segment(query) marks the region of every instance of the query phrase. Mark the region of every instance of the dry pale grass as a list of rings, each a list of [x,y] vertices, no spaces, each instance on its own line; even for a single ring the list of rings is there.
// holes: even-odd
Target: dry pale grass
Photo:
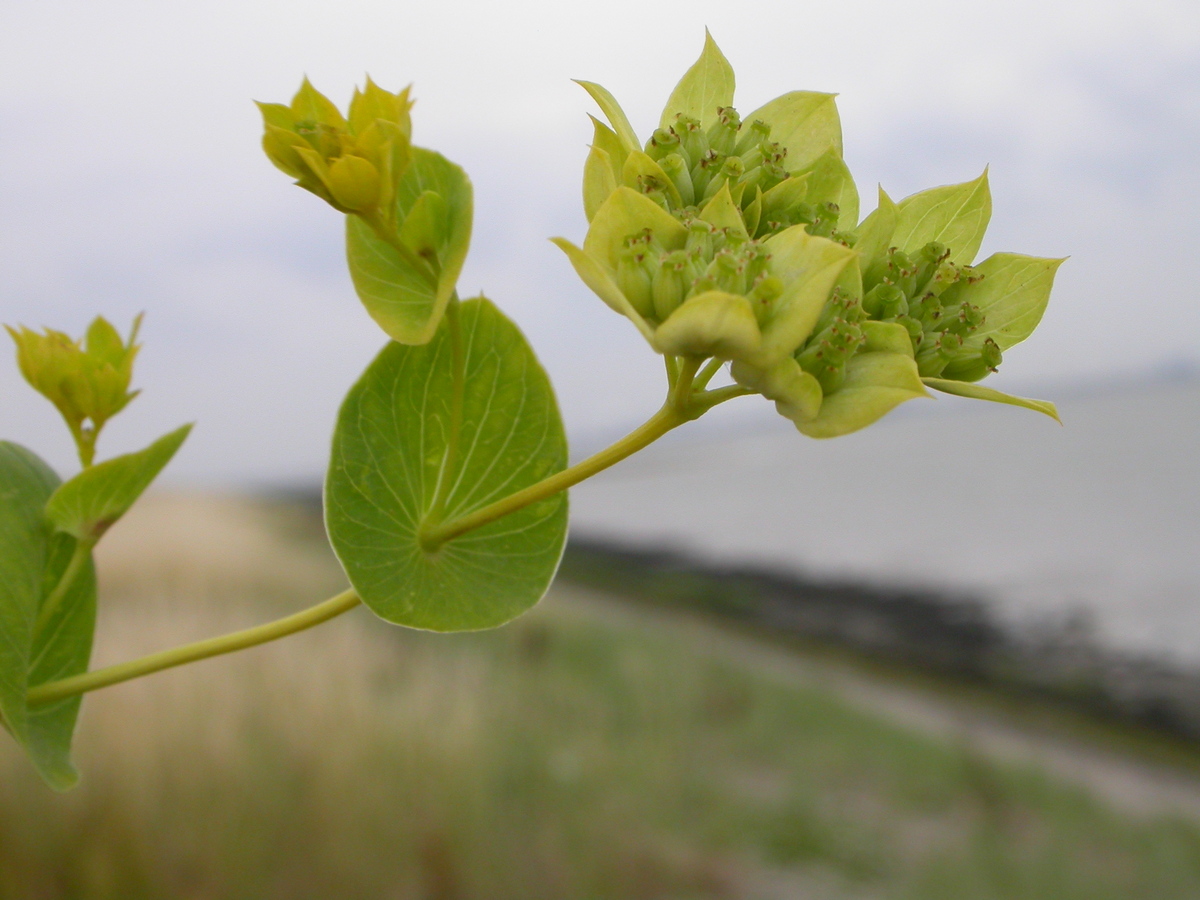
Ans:
[[[84,781],[68,796],[49,795],[10,744],[0,742],[0,898],[274,897],[521,898],[576,896],[619,883],[619,896],[642,897],[710,876],[692,852],[650,846],[649,837],[599,816],[582,830],[613,833],[612,859],[578,863],[571,843],[595,844],[608,838],[556,833],[553,817],[529,812],[529,796],[508,805],[503,771],[520,762],[521,739],[504,722],[519,723],[521,698],[498,689],[497,658],[472,644],[399,632],[359,609],[310,633],[96,692],[85,702],[75,746]],[[342,586],[341,574],[327,548],[312,539],[311,514],[234,498],[160,495],[149,497],[106,538],[97,557],[103,595],[93,664],[101,665],[249,625],[321,599]]]
[[[1134,896],[1181,900],[1200,896],[1200,835],[1186,822],[1124,819],[1084,795],[1034,773],[1013,771],[846,703],[818,679],[782,678],[749,652],[716,652],[728,637],[617,610],[611,602],[565,602],[562,593],[509,627],[487,634],[443,636],[387,627],[360,609],[305,635],[95,692],[85,702],[75,749],[85,781],[66,796],[46,791],[9,742],[0,741],[0,900],[652,900],[828,900],[832,898],[1122,900]],[[305,512],[229,498],[157,496],[115,528],[99,556],[103,597],[95,658],[102,664],[259,622],[315,602],[342,587],[340,573]]]

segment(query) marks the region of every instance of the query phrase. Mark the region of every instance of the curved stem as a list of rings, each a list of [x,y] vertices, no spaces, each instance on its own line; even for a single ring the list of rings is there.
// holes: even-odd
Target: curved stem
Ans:
[[[27,695],[27,704],[31,708],[51,703],[73,696],[136,678],[169,668],[263,644],[316,626],[358,606],[362,602],[353,590],[347,590],[301,612],[255,627],[159,652],[130,661],[68,678],[46,683],[31,689]]]
[[[35,642],[47,626],[72,586],[75,580],[86,564],[96,541],[79,539],[76,543],[71,557],[57,583],[42,605],[34,626],[33,637]]]
[[[667,404],[683,412],[692,412],[692,406],[691,401],[694,389],[693,381],[703,362],[703,357],[681,357],[677,379],[668,397]],[[697,417],[694,415],[688,415],[688,419]]]
[[[699,416],[718,403],[750,392],[736,385],[711,391],[698,390],[696,384],[707,383],[703,373],[697,383],[696,376],[704,360],[697,357],[684,357],[679,359],[676,377],[663,407],[642,425],[616,443],[581,462],[456,520],[430,528],[422,543],[434,547],[562,491],[611,466],[642,449],[675,428]],[[27,704],[32,708],[170,668],[266,643],[316,626],[358,606],[362,602],[353,590],[348,590],[302,612],[252,628],[174,648],[106,668],[39,685],[27,693]],[[82,562],[73,557],[63,577],[47,601],[46,608],[60,603]],[[86,559],[86,552],[80,553],[81,542],[76,548],[76,556]]]
[[[738,397],[752,395],[754,391],[735,384],[698,393],[694,399],[694,404],[705,412],[719,404]]]
[[[686,409],[679,409],[670,399],[658,412],[641,426],[614,444],[579,463],[497,501],[459,518],[430,529],[426,539],[434,548],[467,532],[481,527],[533,503],[558,493],[613,465],[645,447],[691,418]],[[690,374],[686,379],[690,385]]]
[[[693,383],[693,391],[702,391],[725,363],[725,360],[717,358],[712,358],[699,373]]]

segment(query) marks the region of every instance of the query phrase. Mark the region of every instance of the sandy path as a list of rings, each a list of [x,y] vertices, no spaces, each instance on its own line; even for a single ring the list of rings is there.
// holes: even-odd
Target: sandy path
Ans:
[[[1082,739],[1044,729],[989,708],[930,689],[892,682],[850,664],[812,657],[730,630],[703,618],[633,605],[611,595],[572,585],[556,585],[545,602],[560,602],[562,607],[581,615],[632,628],[652,627],[684,633],[696,651],[787,684],[803,684],[830,690],[851,704],[902,726],[914,728],[967,746],[991,758],[1008,763],[1034,766],[1061,780],[1082,786],[1113,806],[1136,816],[1173,813],[1200,820],[1200,774],[1142,759]]]

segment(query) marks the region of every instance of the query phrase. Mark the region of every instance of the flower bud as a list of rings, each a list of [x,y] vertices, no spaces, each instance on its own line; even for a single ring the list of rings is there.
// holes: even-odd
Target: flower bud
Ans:
[[[702,156],[692,158],[697,160],[693,165],[690,173],[696,195],[703,197],[708,196],[707,189],[709,184],[719,172],[724,162],[724,157],[715,150],[708,150]]]
[[[941,265],[947,260],[950,252],[941,242],[933,241],[923,246],[917,253],[913,261],[915,266],[914,281],[914,293],[927,292],[929,283],[935,278]]]
[[[725,155],[734,154],[741,119],[733,107],[720,107],[717,119],[710,127],[707,133],[708,141],[710,147]]]
[[[336,201],[345,208],[355,212],[370,210],[378,205],[380,198],[381,181],[379,172],[371,162],[359,156],[345,155],[334,160],[329,166],[327,182],[330,191]]]
[[[742,157],[753,148],[757,147],[769,139],[771,129],[770,125],[760,120],[755,120],[747,126],[743,124],[740,130],[739,137],[733,152]]]
[[[706,261],[710,259],[714,252],[714,238],[717,233],[717,229],[709,223],[699,219],[695,219],[689,223],[685,248],[688,252],[697,254],[699,258]]]
[[[678,135],[672,130],[659,128],[655,130],[651,138],[647,143],[644,151],[653,159],[661,163],[664,157],[682,152]]]
[[[864,295],[862,303],[864,309],[873,319],[882,320],[892,319],[901,316],[906,316],[909,312],[908,302],[902,290],[893,284],[884,283],[873,288]]]
[[[720,168],[712,178],[706,187],[701,202],[706,202],[716,196],[722,186],[728,183],[732,186],[737,184],[744,173],[744,167],[740,159],[736,157],[726,157],[723,161]],[[740,190],[738,195],[731,198],[737,204],[740,199]]]
[[[979,307],[963,301],[955,309],[947,309],[942,319],[943,328],[964,336],[973,332],[984,322],[985,316]]]
[[[660,321],[665,321],[672,312],[681,305],[690,287],[685,273],[689,265],[688,254],[684,251],[673,251],[663,256],[652,280],[652,293],[654,312]]]
[[[411,157],[411,125],[408,89],[395,95],[378,87],[368,78],[365,90],[354,92],[348,122],[330,101],[314,89],[306,79],[288,107],[281,104],[258,104],[264,119],[263,149],[273,164],[296,179],[296,184],[324,199],[341,212],[377,216],[387,225],[394,227],[391,217],[396,183],[406,169]]]
[[[654,316],[654,305],[652,293],[652,276],[653,268],[640,244],[637,249],[628,245],[619,251],[616,278],[618,287],[638,313],[644,317],[649,318]]]
[[[993,339],[989,337],[984,342],[981,352],[981,360],[990,372],[995,372],[1002,361],[1003,356],[1000,347]]]
[[[665,156],[659,160],[660,166],[675,186],[680,196],[682,205],[686,207],[694,204],[696,199],[688,165],[686,161],[681,154],[673,152]]]
[[[709,147],[707,136],[702,129],[699,121],[686,115],[680,114],[677,118],[672,130],[678,137],[684,154],[693,164],[708,153]]]
[[[924,340],[917,352],[916,358],[919,374],[923,377],[938,377],[962,348],[962,338],[958,335],[951,332],[941,332],[935,340]]]
[[[761,326],[768,320],[773,309],[775,301],[783,294],[784,284],[780,278],[763,273],[757,280],[748,296],[758,321]]]

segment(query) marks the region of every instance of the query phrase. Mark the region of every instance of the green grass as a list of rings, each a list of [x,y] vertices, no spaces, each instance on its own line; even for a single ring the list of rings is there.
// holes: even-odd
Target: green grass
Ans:
[[[1195,898],[1200,895],[1200,829],[1181,820],[1124,816],[1033,769],[996,765],[977,753],[903,728],[849,706],[814,681],[794,684],[714,652],[697,630],[575,598],[565,591],[510,627],[492,633],[442,636],[391,629],[360,613],[289,642],[100,692],[86,703],[78,750],[86,781],[75,793],[59,796],[45,791],[8,744],[0,746],[0,898],[138,899],[143,898],[363,898],[395,900],[684,900],[688,898],[901,898],[914,900]],[[267,615],[253,593],[218,601],[176,596],[170,603],[152,592],[109,599],[104,635],[113,653],[123,641],[162,640],[175,628],[192,636],[242,621],[230,605],[249,604],[249,619]]]

